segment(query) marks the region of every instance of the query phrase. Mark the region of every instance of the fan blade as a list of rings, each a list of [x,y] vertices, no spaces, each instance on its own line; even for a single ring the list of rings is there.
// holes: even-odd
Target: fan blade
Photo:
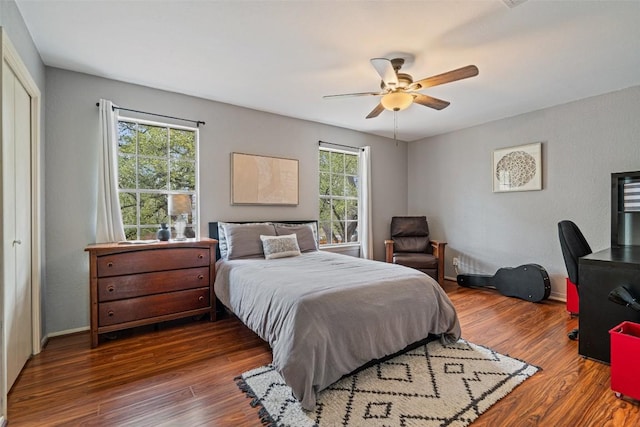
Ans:
[[[417,81],[409,86],[408,90],[418,90],[424,88],[431,87],[464,79],[478,75],[478,68],[474,65],[471,65],[464,67]]]
[[[385,87],[392,89],[396,88],[398,84],[398,80],[397,75],[390,60],[385,58],[374,58],[370,60],[370,61],[373,66],[374,67],[384,83]]]
[[[328,95],[322,97],[324,98],[328,98],[345,97],[366,96],[380,96],[385,94],[387,92],[366,92],[362,93],[354,93],[342,94]]]
[[[377,117],[385,108],[383,107],[381,103],[380,103],[365,117],[368,119]]]
[[[428,96],[423,94],[416,93],[411,95],[415,96],[414,97],[414,103],[418,103],[418,104],[438,110],[441,110],[445,108],[450,105],[450,102]]]

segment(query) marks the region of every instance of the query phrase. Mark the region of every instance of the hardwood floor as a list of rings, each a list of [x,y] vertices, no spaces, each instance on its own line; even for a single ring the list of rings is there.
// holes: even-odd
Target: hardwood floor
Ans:
[[[235,318],[226,318],[214,323],[203,321],[165,325],[156,330],[134,331],[91,350],[89,333],[52,338],[44,350],[29,361],[9,395],[8,418],[10,426],[72,425],[131,426],[262,426],[256,411],[236,386],[233,378],[244,371],[271,362],[270,348]],[[544,369],[522,384],[477,419],[473,426],[640,426],[640,405],[636,402],[617,399],[609,387],[609,366],[579,357],[576,343],[568,340],[565,334],[577,325],[577,319],[570,319],[561,303],[548,301],[538,304],[505,297],[489,289],[470,289],[458,287],[454,282],[447,282],[445,288],[458,310],[465,339],[538,366]]]

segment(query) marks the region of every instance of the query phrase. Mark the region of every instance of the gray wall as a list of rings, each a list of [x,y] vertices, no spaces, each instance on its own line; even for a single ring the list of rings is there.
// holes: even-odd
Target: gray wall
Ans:
[[[579,226],[594,251],[610,247],[610,173],[640,170],[640,86],[628,89],[578,101],[410,143],[408,149],[408,213],[428,215],[433,235],[447,239],[446,276],[455,277],[451,257],[458,256],[461,262],[460,272],[494,274],[497,268],[532,263],[544,265],[552,280],[552,297],[564,298],[566,272],[558,241],[557,222],[563,219],[572,219]],[[491,166],[493,150],[533,142],[543,142],[543,191],[492,193]]]
[[[88,255],[82,250],[95,239],[95,203],[98,113],[95,105],[99,98],[108,99],[123,107],[206,121],[200,132],[200,163],[201,235],[207,235],[207,222],[217,220],[316,219],[318,209],[318,140],[356,146],[370,145],[372,149],[373,221],[374,256],[381,261],[384,257],[383,239],[388,238],[388,229],[391,216],[405,213],[407,202],[407,147],[406,143],[343,129],[209,101],[54,68],[46,68],[47,102],[46,210],[47,263],[46,332],[50,334],[86,327],[89,323]],[[230,153],[234,151],[300,159],[300,204],[296,207],[251,207],[230,205]]]
[[[0,0],[0,26],[4,28],[8,37],[24,63],[39,89],[41,93],[41,126],[40,145],[41,159],[39,167],[41,189],[44,189],[45,174],[44,170],[45,160],[45,116],[44,111],[45,99],[45,67],[38,52],[16,4],[13,0]],[[46,265],[44,253],[46,244],[44,227],[41,227],[41,258],[42,262],[41,277],[41,327],[44,335],[46,318],[44,306],[46,290]],[[44,222],[45,216],[45,208],[44,195],[41,195],[40,206],[40,217]]]

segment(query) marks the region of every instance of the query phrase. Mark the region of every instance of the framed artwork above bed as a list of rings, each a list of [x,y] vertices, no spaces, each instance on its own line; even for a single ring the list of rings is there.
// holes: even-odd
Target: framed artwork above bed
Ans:
[[[297,206],[299,202],[299,161],[295,159],[290,159],[239,153],[231,153],[231,205],[270,205]]]

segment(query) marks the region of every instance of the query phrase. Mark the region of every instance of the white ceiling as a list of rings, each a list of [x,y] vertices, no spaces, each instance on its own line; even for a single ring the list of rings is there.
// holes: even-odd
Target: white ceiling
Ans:
[[[421,91],[426,94],[452,102],[448,108],[438,111],[415,104],[397,115],[397,139],[410,141],[640,84],[640,1],[571,1],[529,0],[510,9],[502,0],[384,1],[210,1],[176,0],[171,1],[15,0],[46,65],[162,89],[255,109],[390,137],[394,134],[394,113],[385,110],[378,118],[364,119],[378,102],[373,96],[323,100],[322,95],[379,90],[380,79],[369,62],[369,58],[402,56],[408,59],[402,71],[411,74],[415,80],[471,64],[480,68],[479,76]],[[158,113],[180,115],[165,105]]]

